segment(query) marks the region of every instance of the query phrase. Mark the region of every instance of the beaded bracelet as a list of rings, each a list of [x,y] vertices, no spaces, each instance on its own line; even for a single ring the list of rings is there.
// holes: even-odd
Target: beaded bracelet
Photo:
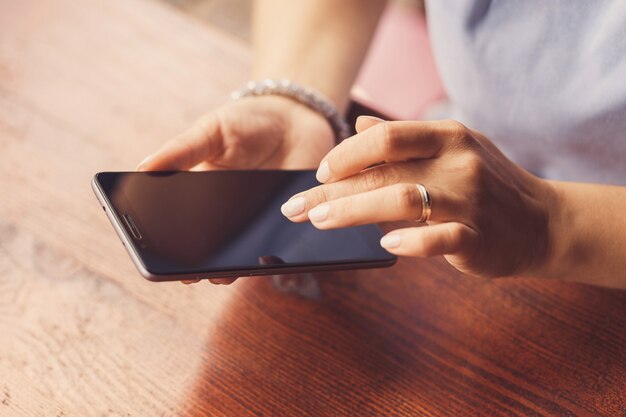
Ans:
[[[338,143],[350,135],[350,128],[347,122],[341,115],[335,105],[322,94],[314,90],[302,86],[287,79],[267,79],[259,81],[249,81],[244,88],[232,92],[230,96],[232,100],[238,100],[245,97],[269,95],[280,95],[288,97],[308,107],[324,116],[331,126]]]

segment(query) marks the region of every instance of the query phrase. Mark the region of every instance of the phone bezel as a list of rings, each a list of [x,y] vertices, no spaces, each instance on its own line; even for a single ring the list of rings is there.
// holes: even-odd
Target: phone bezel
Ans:
[[[158,274],[151,271],[144,263],[136,247],[137,243],[126,228],[122,219],[105,192],[97,177],[105,172],[96,173],[90,183],[98,201],[104,210],[106,215],[123,244],[137,269],[143,277],[153,282],[161,282],[216,278],[226,278],[252,276],[261,276],[313,272],[359,269],[365,269],[389,267],[396,263],[397,258],[393,257],[387,260],[371,260],[338,262],[319,264],[281,264],[274,267],[265,266],[261,268],[239,269],[200,272],[194,271],[182,271],[170,274]]]

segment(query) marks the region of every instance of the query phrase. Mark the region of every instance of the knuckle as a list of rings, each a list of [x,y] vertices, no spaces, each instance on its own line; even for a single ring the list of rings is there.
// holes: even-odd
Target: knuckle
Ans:
[[[330,195],[328,190],[326,186],[322,185],[313,188],[306,192],[305,192],[304,196],[306,203],[306,208],[312,208],[316,206],[321,203],[328,201]]]
[[[388,122],[384,122],[379,124],[380,135],[382,142],[382,146],[381,151],[383,155],[387,155],[392,154],[396,151],[399,145],[399,137],[397,129],[395,129],[393,124]]]
[[[383,187],[387,182],[387,174],[386,170],[377,168],[372,168],[362,172],[360,175],[361,176],[360,187],[362,191],[367,191],[377,189]]]
[[[404,214],[408,214],[413,212],[415,208],[421,205],[421,199],[418,195],[418,191],[415,185],[409,184],[398,184],[393,186],[394,188],[394,193],[396,200],[396,205],[399,210]]]
[[[485,167],[484,162],[480,156],[473,152],[466,152],[461,159],[462,166],[465,167],[467,174],[470,179],[477,179],[481,178],[484,172]]]
[[[460,122],[456,120],[446,120],[444,123],[450,139],[459,147],[464,149],[470,146],[474,142],[473,137],[469,129],[465,125]]]
[[[403,176],[405,169],[397,164],[386,164],[388,165],[381,166],[380,169],[384,177],[386,185],[390,184],[394,184],[398,183]]]
[[[457,136],[463,136],[467,133],[467,129],[465,125],[460,122],[456,120],[447,120],[445,121],[444,122],[446,127],[452,135]]]
[[[471,203],[467,213],[470,218],[473,217],[471,207],[477,205],[481,205],[486,197],[485,190],[485,184],[489,175],[487,170],[489,170],[484,161],[479,155],[473,152],[465,152],[459,160],[458,165],[459,166],[458,171],[465,187],[465,194]]]

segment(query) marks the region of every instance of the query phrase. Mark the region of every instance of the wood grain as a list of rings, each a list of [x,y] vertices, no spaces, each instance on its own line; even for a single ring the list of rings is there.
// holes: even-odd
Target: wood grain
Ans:
[[[143,156],[220,102],[246,79],[249,52],[236,40],[157,3],[144,0],[0,0],[0,365],[0,416],[90,416],[251,415],[562,416],[626,416],[626,293],[581,285],[529,280],[482,281],[463,277],[440,260],[403,260],[390,270],[348,272],[302,277],[294,284],[263,278],[243,279],[231,286],[152,284],[139,277],[92,195],[88,182],[95,171],[132,169]]]

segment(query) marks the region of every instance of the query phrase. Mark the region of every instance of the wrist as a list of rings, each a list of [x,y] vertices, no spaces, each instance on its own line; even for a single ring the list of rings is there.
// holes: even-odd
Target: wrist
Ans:
[[[549,180],[540,180],[545,190],[544,194],[544,198],[547,216],[548,240],[547,253],[537,272],[537,277],[558,280],[566,280],[568,277],[568,270],[576,261],[576,254],[572,252],[572,240],[569,232],[576,223],[575,214],[571,211],[570,206],[567,201],[567,194],[564,189],[561,182]]]
[[[626,220],[623,215],[623,209],[626,205],[626,190],[621,187],[604,185],[551,181],[546,181],[553,196],[550,206],[550,254],[538,276],[560,280],[580,282],[610,287],[625,288],[624,272],[626,265],[623,250],[626,243]]]
[[[250,81],[242,88],[231,93],[231,99],[235,101],[247,97],[272,96],[281,96],[286,97],[300,104],[305,106],[324,117],[331,127],[337,142],[341,141],[350,135],[351,130],[345,119],[335,104],[322,93],[318,91],[291,81],[287,79],[265,79],[258,81]]]
[[[305,70],[286,69],[286,66],[280,65],[281,70],[276,70],[275,66],[266,66],[260,65],[251,72],[251,80],[261,80],[269,78],[274,79],[287,79],[292,80],[300,85],[309,87],[319,92],[329,99],[336,107],[342,116],[346,114],[350,99],[350,91],[352,83],[348,84],[343,80],[340,82],[333,78],[328,78],[325,70],[314,71],[309,69]]]

